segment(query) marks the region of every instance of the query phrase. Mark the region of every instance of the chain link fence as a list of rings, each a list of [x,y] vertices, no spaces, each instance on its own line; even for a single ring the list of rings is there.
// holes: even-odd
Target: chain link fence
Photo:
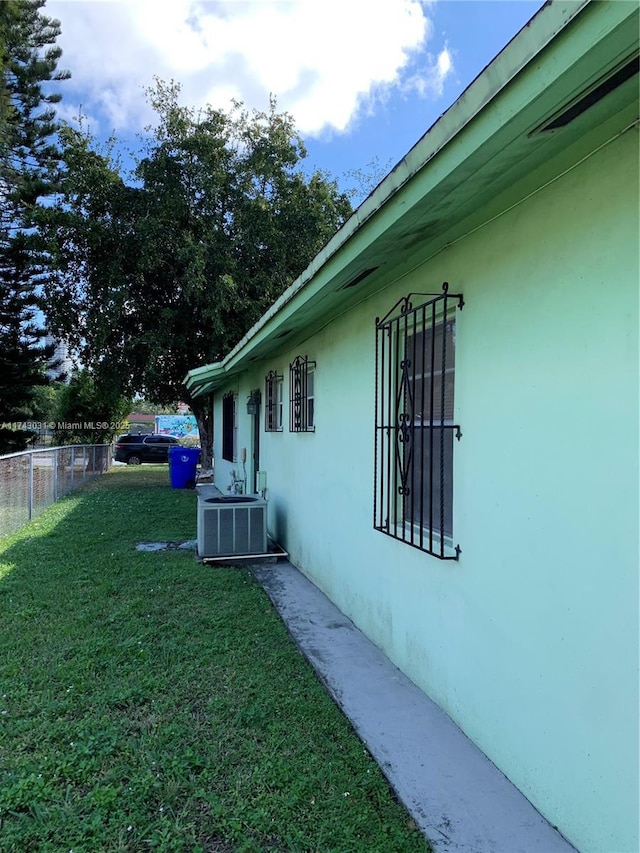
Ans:
[[[5,536],[14,532],[60,498],[70,493],[90,480],[109,470],[111,464],[112,448],[109,444],[97,445],[76,445],[35,450],[0,456],[0,536]]]

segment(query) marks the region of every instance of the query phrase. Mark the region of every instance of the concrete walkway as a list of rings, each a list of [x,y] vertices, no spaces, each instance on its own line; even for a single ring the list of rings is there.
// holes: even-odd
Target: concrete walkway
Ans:
[[[573,848],[464,734],[461,730],[332,604],[323,593],[286,560],[272,565],[251,565],[251,571],[267,593],[293,637],[384,772],[394,790],[436,851],[475,853],[576,853]]]

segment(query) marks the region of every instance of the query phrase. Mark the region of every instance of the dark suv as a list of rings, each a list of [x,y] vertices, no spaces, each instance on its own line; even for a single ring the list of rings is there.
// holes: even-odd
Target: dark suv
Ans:
[[[144,462],[153,463],[168,463],[168,454],[169,448],[179,444],[179,439],[173,436],[158,434],[128,434],[116,438],[114,460],[132,465],[137,465]]]

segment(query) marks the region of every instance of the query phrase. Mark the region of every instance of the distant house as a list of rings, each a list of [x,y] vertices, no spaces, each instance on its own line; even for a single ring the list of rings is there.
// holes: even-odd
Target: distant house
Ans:
[[[270,531],[300,568],[439,705],[568,839],[585,853],[638,851],[639,240],[638,191],[638,4],[634,2],[549,2],[521,31],[383,181],[280,299],[221,362],[193,368],[185,381],[192,394],[214,393],[216,483],[225,490],[246,449],[248,489],[256,489],[256,471],[265,471]]]
[[[135,433],[151,434],[155,432],[155,420],[156,416],[153,414],[132,412],[127,419],[130,432]]]

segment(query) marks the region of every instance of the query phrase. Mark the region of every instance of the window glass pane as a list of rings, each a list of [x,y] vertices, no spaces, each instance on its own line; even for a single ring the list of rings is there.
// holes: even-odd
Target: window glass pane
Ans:
[[[309,368],[307,375],[307,428],[310,429],[314,427],[314,372],[312,368]]]
[[[454,430],[450,428],[421,428],[414,430],[412,453],[413,461],[410,492],[405,501],[405,511],[411,521],[427,530],[431,529],[436,533],[442,532],[449,537],[453,534],[453,452]]]
[[[279,377],[276,384],[276,392],[275,396],[276,402],[275,428],[278,430],[282,430],[283,422],[283,378]]]
[[[411,520],[425,529],[452,536],[453,446],[453,429],[441,429],[440,424],[452,424],[454,419],[455,333],[454,319],[428,328],[408,338],[405,349],[407,358],[411,364],[405,408],[412,419],[414,428],[404,454],[409,454],[407,469],[410,473],[410,492],[406,502],[406,513]]]
[[[447,368],[453,368],[455,364],[455,319],[447,319],[446,324],[439,320],[435,328],[430,327],[412,334],[412,329],[408,327],[407,346],[407,356],[412,359],[415,374],[431,373],[433,363],[433,373],[440,373],[442,368],[443,354],[443,331],[446,325],[445,357]]]
[[[237,451],[237,401],[235,395],[232,399],[232,412],[233,434],[232,447],[233,445],[232,456],[232,461],[236,461],[238,456]]]
[[[412,409],[417,423],[430,423],[433,414],[433,421],[438,423],[442,420],[445,423],[454,421],[454,370],[447,368],[444,377],[444,409],[441,408],[443,397],[443,378],[441,374],[432,378],[428,376],[424,378],[418,377],[409,383],[412,397]]]
[[[266,431],[270,431],[274,429],[273,418],[273,407],[274,403],[273,398],[273,380],[270,375],[265,378],[265,411],[266,415],[265,420],[265,427]]]
[[[223,397],[222,406],[223,421],[222,450],[222,458],[228,461],[234,461],[235,457],[235,400],[233,394],[228,394]]]

